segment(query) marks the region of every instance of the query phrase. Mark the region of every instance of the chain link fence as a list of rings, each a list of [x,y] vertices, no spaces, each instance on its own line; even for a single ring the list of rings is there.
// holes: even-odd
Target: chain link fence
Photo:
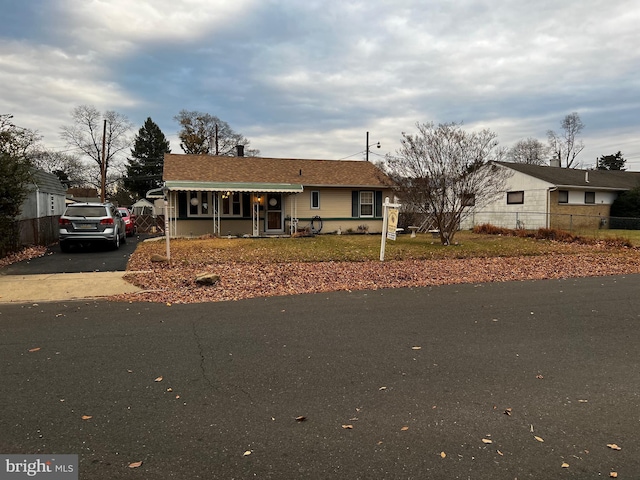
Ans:
[[[568,231],[573,233],[588,232],[605,229],[634,230],[640,230],[640,218],[633,218],[587,215],[575,214],[566,214],[531,212],[480,212],[471,214],[463,220],[461,227],[465,229],[470,229],[477,225],[488,224],[503,228],[514,229],[536,230],[540,228],[550,228]]]

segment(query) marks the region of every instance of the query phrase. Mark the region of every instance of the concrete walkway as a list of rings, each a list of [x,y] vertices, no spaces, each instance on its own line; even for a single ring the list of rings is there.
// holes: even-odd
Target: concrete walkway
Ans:
[[[76,300],[104,297],[125,293],[134,293],[142,290],[122,279],[126,272],[99,272],[77,273],[18,275],[0,275],[0,304]]]

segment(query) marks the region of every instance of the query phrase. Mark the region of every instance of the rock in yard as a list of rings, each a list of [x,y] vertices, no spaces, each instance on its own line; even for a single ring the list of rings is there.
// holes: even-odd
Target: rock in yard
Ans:
[[[205,273],[197,275],[196,280],[195,280],[197,284],[202,285],[214,285],[220,280],[220,276],[216,274],[210,273]]]

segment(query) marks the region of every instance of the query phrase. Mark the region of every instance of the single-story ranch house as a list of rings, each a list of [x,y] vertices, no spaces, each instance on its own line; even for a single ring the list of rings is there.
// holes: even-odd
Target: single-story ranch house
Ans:
[[[489,223],[500,227],[533,229],[542,228],[555,228],[567,230],[583,228],[604,228],[608,227],[611,205],[621,192],[640,186],[640,172],[597,170],[586,170],[503,162],[492,162],[500,168],[508,169],[510,174],[506,181],[508,186],[494,202],[481,208],[473,207],[460,228],[471,228],[475,225]]]
[[[325,233],[367,230],[372,233],[382,231],[382,206],[384,196],[393,199],[392,182],[381,170],[371,163],[362,161],[314,160],[180,154],[165,154],[163,176],[164,188],[149,192],[148,198],[157,197],[160,192],[165,193],[168,201],[171,236],[197,236],[207,234],[243,236],[287,235],[305,229]]]

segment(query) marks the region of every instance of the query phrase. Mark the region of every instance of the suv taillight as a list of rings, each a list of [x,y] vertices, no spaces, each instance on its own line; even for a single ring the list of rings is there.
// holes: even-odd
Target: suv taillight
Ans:
[[[60,217],[58,221],[59,225],[70,225],[71,223],[72,222],[68,219]]]
[[[113,225],[114,223],[114,222],[113,218],[104,218],[106,219],[102,219],[100,222],[101,225]]]

